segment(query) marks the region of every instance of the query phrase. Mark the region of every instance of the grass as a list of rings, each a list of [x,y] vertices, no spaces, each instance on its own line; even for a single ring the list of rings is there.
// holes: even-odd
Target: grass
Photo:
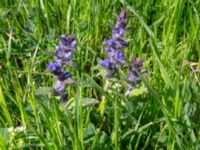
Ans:
[[[189,149],[193,150],[200,149],[200,123],[199,119],[200,99],[200,75],[199,71],[200,65],[200,1],[184,0],[162,0],[158,1],[152,0],[135,1],[127,0],[100,0],[72,0],[34,0],[30,1],[16,0],[0,0],[0,7],[0,133],[0,149],[46,149],[50,150],[75,149],[159,149]],[[124,96],[125,91],[123,87],[116,83],[108,91],[104,91],[104,70],[99,64],[105,57],[103,42],[111,36],[111,29],[110,24],[113,26],[122,7],[127,8],[129,17],[127,34],[129,47],[124,50],[124,54],[130,61],[133,56],[143,57],[144,61],[144,67],[149,73],[148,77],[142,78],[142,82],[137,89],[139,94],[134,91],[132,96],[128,98]],[[50,95],[50,89],[53,83],[53,76],[45,71],[48,63],[52,61],[52,58],[44,54],[45,50],[53,51],[58,42],[57,36],[64,33],[71,34],[76,34],[78,42],[78,49],[75,54],[74,61],[77,66],[77,70],[67,68],[78,81],[67,89],[71,100],[66,104],[58,104],[57,98]],[[98,103],[103,95],[106,101],[103,112],[98,110]],[[123,74],[127,73],[122,69]]]

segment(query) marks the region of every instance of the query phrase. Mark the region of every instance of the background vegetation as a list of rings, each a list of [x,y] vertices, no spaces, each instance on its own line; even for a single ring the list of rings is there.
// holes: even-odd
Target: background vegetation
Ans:
[[[50,150],[81,149],[117,149],[192,149],[200,149],[200,104],[200,76],[199,72],[200,64],[199,58],[200,52],[200,0],[104,0],[0,0],[0,149],[46,149]],[[124,96],[125,89],[118,84],[108,92],[103,90],[105,82],[103,68],[98,64],[105,56],[103,41],[111,37],[111,27],[115,24],[117,16],[124,6],[128,11],[128,29],[126,34],[130,46],[123,51],[125,55],[130,61],[133,56],[142,57],[144,61],[144,67],[149,74],[138,87],[129,99]],[[58,42],[57,36],[64,33],[77,35],[78,48],[75,54],[74,61],[79,69],[67,68],[78,82],[68,88],[70,103],[59,104],[56,97],[50,96],[50,88],[53,84],[53,77],[50,73],[45,72],[47,65],[53,58],[44,54],[45,50],[53,51]],[[106,98],[106,106],[103,116],[99,113],[97,104],[103,94]]]

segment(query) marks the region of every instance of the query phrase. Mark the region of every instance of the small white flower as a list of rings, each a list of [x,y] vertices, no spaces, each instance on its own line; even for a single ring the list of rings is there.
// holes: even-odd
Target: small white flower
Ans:
[[[22,132],[26,129],[22,126],[19,126],[14,130],[21,132]]]
[[[7,132],[12,132],[14,129],[15,128],[11,127],[7,129],[9,131]]]

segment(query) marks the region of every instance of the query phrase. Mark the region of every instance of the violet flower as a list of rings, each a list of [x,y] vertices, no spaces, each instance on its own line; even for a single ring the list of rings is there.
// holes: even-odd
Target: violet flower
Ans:
[[[123,48],[128,46],[128,41],[127,43],[126,39],[124,35],[125,30],[126,32],[126,20],[127,22],[126,15],[126,10],[124,9],[122,9],[120,15],[119,15],[116,23],[112,30],[112,38],[104,42],[104,45],[107,46],[106,51],[106,52],[108,59],[105,60],[101,62],[101,65],[106,68],[106,77],[108,78],[112,77],[123,64],[125,61],[124,54],[123,56],[122,50]]]
[[[59,44],[56,47],[56,52],[46,52],[46,53],[55,57],[55,62],[51,62],[48,66],[48,70],[53,74],[56,82],[55,81],[54,90],[54,95],[60,96],[60,102],[66,101],[68,99],[68,95],[65,89],[69,84],[73,83],[72,77],[70,72],[66,72],[64,71],[64,67],[68,65],[74,68],[74,69],[76,68],[74,64],[71,59],[76,49],[77,45],[76,39],[75,35],[68,35],[70,36],[65,35],[61,35]]]
[[[56,52],[46,52],[46,53],[55,57],[55,60],[58,65],[62,68],[63,68],[67,65],[68,65],[75,69],[76,67],[72,60],[71,59],[75,51],[76,51],[77,43],[75,35],[70,35],[68,36],[64,34],[59,37],[60,38],[60,42],[59,43],[56,47]]]

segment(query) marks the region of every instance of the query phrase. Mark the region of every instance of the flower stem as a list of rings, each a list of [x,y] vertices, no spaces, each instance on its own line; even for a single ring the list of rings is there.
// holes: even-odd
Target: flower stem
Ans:
[[[99,111],[101,116],[103,116],[105,109],[106,101],[106,97],[104,94],[101,99],[101,102],[98,108],[98,112]],[[107,79],[106,82],[104,86],[104,91],[106,91],[107,93],[108,89],[109,85],[110,87],[110,83]]]

